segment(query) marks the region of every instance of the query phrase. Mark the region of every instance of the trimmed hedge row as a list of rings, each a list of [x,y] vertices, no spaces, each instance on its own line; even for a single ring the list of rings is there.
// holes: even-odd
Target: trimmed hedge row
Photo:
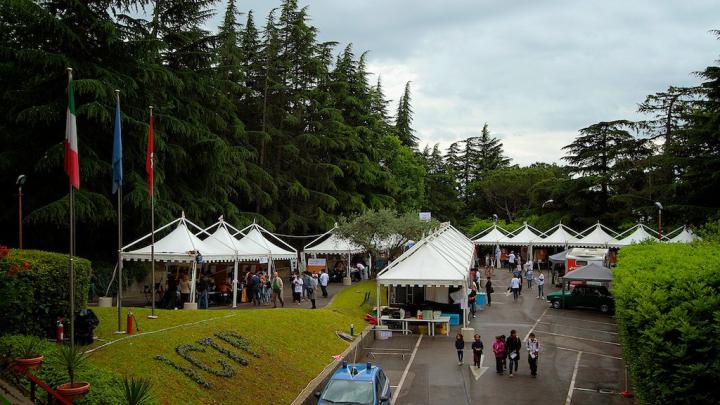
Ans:
[[[647,244],[625,247],[619,251],[618,265],[614,272],[614,292],[616,300],[616,313],[624,358],[629,367],[638,399],[645,404],[690,404],[695,405],[720,403],[720,244],[695,243],[691,244]]]
[[[34,250],[12,250],[2,252],[4,257],[0,257],[0,312],[4,321],[0,334],[11,333],[42,336],[50,335],[55,327],[58,317],[69,317],[69,270],[67,254],[63,254]],[[76,293],[75,303],[78,310],[87,307],[88,288],[91,274],[91,264],[88,260],[76,257],[74,261]]]

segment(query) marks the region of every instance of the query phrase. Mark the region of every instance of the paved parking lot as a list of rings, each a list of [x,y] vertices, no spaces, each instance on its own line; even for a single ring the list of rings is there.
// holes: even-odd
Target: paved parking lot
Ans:
[[[464,366],[458,366],[453,341],[457,329],[452,330],[451,337],[405,336],[395,335],[388,340],[375,342],[366,360],[379,364],[386,370],[393,388],[393,404],[512,404],[517,403],[582,405],[619,404],[630,405],[633,401],[619,395],[625,388],[625,375],[614,317],[596,311],[579,309],[557,310],[550,308],[546,301],[536,298],[537,290],[523,290],[523,295],[517,302],[503,293],[509,280],[508,271],[497,271],[493,280],[496,292],[493,296],[493,305],[478,313],[472,324],[477,333],[481,334],[485,349],[482,368],[471,370],[472,354],[467,344]],[[531,378],[526,355],[522,355],[518,372],[514,378],[496,375],[491,347],[494,336],[502,334],[509,335],[511,329],[516,329],[519,337],[525,338],[532,330],[541,343],[541,353],[538,364],[538,378]],[[546,285],[546,293],[553,290]]]

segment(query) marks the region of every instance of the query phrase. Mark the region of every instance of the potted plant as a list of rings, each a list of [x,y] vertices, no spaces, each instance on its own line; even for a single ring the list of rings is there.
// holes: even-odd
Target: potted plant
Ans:
[[[57,356],[60,364],[67,372],[70,382],[60,385],[55,389],[59,394],[71,401],[75,398],[82,396],[90,389],[90,383],[86,382],[75,382],[76,373],[85,363],[87,356],[76,346],[62,345],[57,352]]]
[[[123,382],[123,393],[126,405],[142,405],[150,403],[152,400],[151,390],[152,384],[150,380],[145,378],[128,378],[126,375]]]
[[[23,374],[29,369],[37,370],[43,362],[44,357],[40,352],[40,340],[32,336],[29,336],[24,338],[22,342],[17,347],[15,362],[14,366],[16,371]]]

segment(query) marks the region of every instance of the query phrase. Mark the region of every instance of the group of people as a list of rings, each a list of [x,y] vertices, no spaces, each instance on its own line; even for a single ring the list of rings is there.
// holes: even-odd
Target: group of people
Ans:
[[[512,377],[517,373],[520,358],[523,351],[527,352],[531,377],[537,377],[537,371],[538,361],[540,350],[540,345],[534,333],[530,333],[524,344],[518,336],[516,330],[511,330],[510,335],[506,339],[505,335],[496,336],[493,344],[492,349],[496,362],[496,372],[500,375],[504,375],[505,370],[509,370],[509,376]],[[473,367],[481,367],[481,361],[484,347],[479,334],[475,334],[471,347],[473,354]],[[462,365],[463,361],[465,346],[463,335],[458,333],[454,342],[457,353],[458,361],[458,365]]]
[[[542,271],[538,270],[537,278],[533,270],[532,261],[528,261],[525,265],[525,270],[523,275],[522,267],[519,261],[515,268],[509,268],[513,275],[513,276],[508,287],[508,291],[512,292],[514,301],[516,301],[522,295],[523,279],[526,281],[528,289],[532,290],[533,284],[537,284],[538,293],[536,298],[540,299],[545,298],[544,289],[545,277]]]
[[[319,275],[308,271],[303,272],[302,275],[296,272],[293,276],[291,281],[293,290],[293,301],[299,306],[303,298],[309,299],[312,305],[311,308],[316,310],[316,295],[318,287],[320,288],[323,299],[328,297],[327,287],[329,282],[329,274],[323,269]]]

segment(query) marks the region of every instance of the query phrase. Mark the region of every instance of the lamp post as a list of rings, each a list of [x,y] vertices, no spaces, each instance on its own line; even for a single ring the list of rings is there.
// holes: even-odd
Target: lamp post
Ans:
[[[22,187],[26,181],[26,177],[23,173],[17,177],[16,184],[18,187],[18,243],[19,249],[23,249],[23,225],[22,202]]]
[[[542,216],[542,211],[545,206],[550,204],[554,203],[554,200],[552,199],[548,199],[550,200],[546,200],[541,206],[541,214]]]
[[[656,201],[655,205],[658,209],[658,228],[659,240],[662,241],[662,213],[663,207],[661,203]]]

